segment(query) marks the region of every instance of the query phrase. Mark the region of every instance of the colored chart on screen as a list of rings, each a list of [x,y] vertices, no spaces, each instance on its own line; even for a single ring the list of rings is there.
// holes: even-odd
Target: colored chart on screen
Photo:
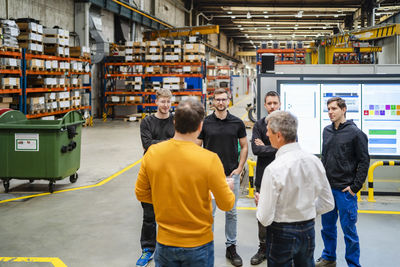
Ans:
[[[369,142],[369,151],[371,155],[400,155],[400,84],[363,84],[362,87],[363,110],[362,129],[367,134]]]

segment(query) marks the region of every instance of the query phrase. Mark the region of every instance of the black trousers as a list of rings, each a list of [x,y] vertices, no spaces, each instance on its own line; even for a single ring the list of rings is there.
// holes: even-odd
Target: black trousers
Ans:
[[[141,202],[141,203],[143,210],[143,221],[140,241],[142,250],[146,248],[150,249],[150,250],[154,251],[156,247],[156,227],[155,216],[153,206],[152,204]]]
[[[257,219],[258,225],[258,235],[260,244],[266,245],[267,229],[267,227],[263,226]],[[256,192],[260,192],[260,188],[256,187]]]

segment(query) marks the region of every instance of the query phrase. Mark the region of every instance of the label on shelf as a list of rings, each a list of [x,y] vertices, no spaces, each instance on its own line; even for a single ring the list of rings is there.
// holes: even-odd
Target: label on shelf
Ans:
[[[155,69],[151,66],[147,66],[146,68],[146,72],[153,72],[153,69]]]
[[[150,53],[157,53],[158,51],[158,49],[156,48],[150,48],[149,51],[150,49]]]
[[[125,49],[125,54],[132,54],[133,53],[133,49]]]
[[[135,79],[135,82],[142,82],[142,77],[135,77],[134,81]]]
[[[51,62],[52,68],[58,68],[58,61],[56,60],[52,60]]]
[[[181,48],[174,48],[174,53],[181,53]]]
[[[194,45],[193,47],[193,44],[186,44],[185,47],[185,49],[193,49]]]
[[[41,52],[43,52],[43,45],[39,44],[37,44],[36,47],[36,51]]]
[[[174,40],[174,45],[181,45],[181,40]]]
[[[65,56],[69,56],[70,55],[69,51],[69,47],[65,47],[64,50],[64,54]],[[68,43],[64,44],[67,45],[68,45]]]
[[[159,42],[157,41],[150,41],[150,46],[159,46]]]

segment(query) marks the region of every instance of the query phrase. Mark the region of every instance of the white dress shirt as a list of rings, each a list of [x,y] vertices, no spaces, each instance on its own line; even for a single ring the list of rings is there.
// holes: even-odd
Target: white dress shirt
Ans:
[[[257,211],[257,218],[264,226],[268,226],[273,222],[296,222],[309,220],[314,218],[318,215],[331,211],[334,207],[334,199],[326,175],[325,170],[321,162],[317,157],[302,150],[297,142],[286,144],[278,149],[275,160],[267,166],[264,172],[260,192],[260,196]]]

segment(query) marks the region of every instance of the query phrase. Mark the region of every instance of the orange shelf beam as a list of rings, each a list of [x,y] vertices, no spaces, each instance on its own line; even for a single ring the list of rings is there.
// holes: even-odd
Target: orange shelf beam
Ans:
[[[55,87],[53,88],[26,88],[26,92],[28,93],[43,92],[52,92],[67,91],[66,88],[68,87]]]
[[[201,79],[202,75],[202,74],[106,74],[106,78],[119,77],[200,77]]]
[[[15,57],[22,58],[22,54],[21,52],[5,51],[0,51],[0,55],[10,56]]]
[[[25,116],[29,119],[33,118],[37,118],[41,117],[48,116],[56,115],[66,113],[70,111],[76,110],[91,109],[91,107],[89,106],[82,106],[84,107],[77,108],[73,108],[60,111],[51,112],[47,113],[33,114],[28,114]]]
[[[116,91],[108,91],[110,92],[105,92],[105,95],[156,95],[156,92],[134,92]],[[187,91],[183,92],[172,92],[173,95],[202,95],[202,92],[198,91]]]
[[[42,71],[38,71],[28,70],[27,69],[26,74],[31,75],[63,75],[66,73],[64,72],[54,72]]]
[[[67,61],[82,61],[91,63],[91,59],[78,58],[68,57],[53,56],[47,55],[39,55],[26,53],[25,56],[26,59],[46,59],[50,60]]]
[[[113,63],[109,62],[111,63],[105,63],[105,66],[129,66],[134,65],[153,66],[153,65],[160,66],[201,66],[202,62],[125,62]]]
[[[0,94],[17,94],[21,95],[22,93],[22,89],[0,89]]]
[[[19,69],[9,70],[11,69],[0,69],[0,73],[3,74],[16,74],[21,76],[22,75],[22,71]]]

